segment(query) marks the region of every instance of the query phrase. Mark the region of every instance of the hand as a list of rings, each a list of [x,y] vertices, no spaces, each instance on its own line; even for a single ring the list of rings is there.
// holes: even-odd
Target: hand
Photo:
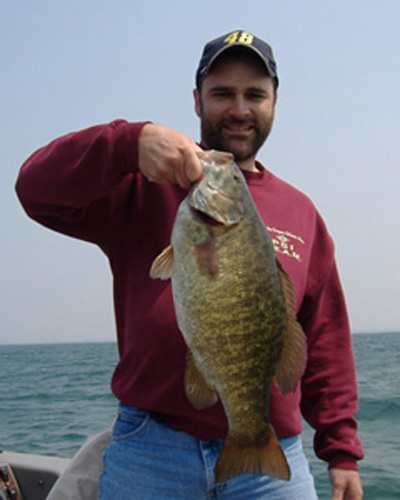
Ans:
[[[348,470],[336,468],[332,468],[329,472],[331,484],[332,484],[332,500],[362,500],[363,494],[359,473],[353,470]]]
[[[197,153],[203,151],[193,140],[181,133],[166,127],[154,124],[147,124],[142,129],[139,141],[139,169],[150,181],[165,184],[178,184],[183,188],[188,189],[192,183],[199,180],[202,176],[202,168]]]

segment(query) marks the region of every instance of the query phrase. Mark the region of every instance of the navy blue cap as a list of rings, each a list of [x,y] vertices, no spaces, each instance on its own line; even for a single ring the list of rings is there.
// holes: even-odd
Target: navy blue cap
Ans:
[[[267,43],[248,32],[240,30],[236,30],[225,35],[219,37],[209,42],[205,45],[199,65],[196,74],[196,86],[199,88],[202,78],[206,76],[211,66],[218,57],[227,50],[238,47],[243,47],[251,50],[260,57],[266,68],[268,75],[274,79],[277,89],[279,82],[277,72],[277,66],[273,54],[271,46]]]

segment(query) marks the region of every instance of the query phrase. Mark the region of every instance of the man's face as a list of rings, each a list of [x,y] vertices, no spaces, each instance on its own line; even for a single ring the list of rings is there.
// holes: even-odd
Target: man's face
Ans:
[[[269,135],[273,122],[275,105],[277,96],[274,87],[273,80],[266,74],[265,69],[251,58],[228,58],[217,62],[203,81],[201,90],[194,90],[196,112],[201,120],[202,147],[232,152],[240,166],[245,169],[253,169],[256,153]]]

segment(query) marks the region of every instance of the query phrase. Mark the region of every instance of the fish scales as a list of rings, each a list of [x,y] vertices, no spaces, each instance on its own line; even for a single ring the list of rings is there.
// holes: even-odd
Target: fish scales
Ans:
[[[269,421],[269,401],[271,382],[284,351],[285,333],[292,321],[298,325],[288,314],[280,269],[276,262],[273,244],[253,202],[242,174],[229,156],[213,151],[204,162],[204,179],[195,185],[178,209],[171,239],[172,247],[155,261],[151,273],[152,277],[172,277],[172,288],[178,324],[189,350],[187,377],[185,381],[188,398],[199,409],[215,403],[214,390],[219,395],[228,419],[229,433],[215,470],[217,481],[222,481],[241,473],[250,472],[288,479],[290,475],[289,468]]]
[[[174,257],[181,267],[191,272],[181,273],[173,280],[173,291],[179,305],[178,296],[191,298],[178,307],[177,315],[181,332],[192,332],[185,339],[195,358],[203,375],[212,381],[227,407],[237,409],[228,413],[231,430],[238,435],[241,428],[249,432],[253,426],[254,415],[264,417],[268,409],[268,393],[264,390],[267,380],[271,377],[279,357],[282,341],[280,332],[283,327],[284,304],[275,267],[269,272],[267,259],[256,251],[246,252],[238,246],[245,240],[250,241],[249,248],[258,250],[268,248],[272,259],[273,249],[264,231],[257,230],[252,217],[227,231],[218,227],[213,231],[219,260],[219,278],[211,280],[198,270],[193,252],[185,245],[178,245],[183,238],[178,232],[188,232],[186,224],[192,226],[200,225],[199,221],[193,220],[188,207],[184,205],[178,219],[184,219],[177,232],[173,235]],[[253,408],[256,404],[263,412],[243,412],[243,407]],[[244,387],[243,380],[248,381]]]

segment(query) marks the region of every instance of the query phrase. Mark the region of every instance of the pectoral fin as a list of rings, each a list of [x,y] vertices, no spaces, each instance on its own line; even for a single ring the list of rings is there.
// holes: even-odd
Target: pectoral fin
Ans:
[[[282,394],[294,391],[305,370],[307,358],[307,347],[306,338],[302,328],[295,316],[295,301],[293,285],[289,277],[277,260],[286,306],[286,323],[284,331],[284,344],[281,355],[275,374],[275,384]]]
[[[157,256],[152,265],[150,271],[150,277],[153,279],[160,279],[165,280],[171,278],[173,272],[174,262],[174,256],[172,244],[164,249],[162,253]]]
[[[218,396],[214,388],[209,385],[205,380],[203,376],[200,372],[192,354],[189,350],[187,356],[187,362],[185,376],[185,392],[188,399],[193,406],[195,408],[199,410],[212,406],[218,401]]]
[[[195,256],[198,267],[201,274],[213,278],[217,276],[219,271],[219,267],[218,254],[214,239],[211,236],[207,241],[203,243],[199,243],[195,244],[194,248],[195,252]]]

